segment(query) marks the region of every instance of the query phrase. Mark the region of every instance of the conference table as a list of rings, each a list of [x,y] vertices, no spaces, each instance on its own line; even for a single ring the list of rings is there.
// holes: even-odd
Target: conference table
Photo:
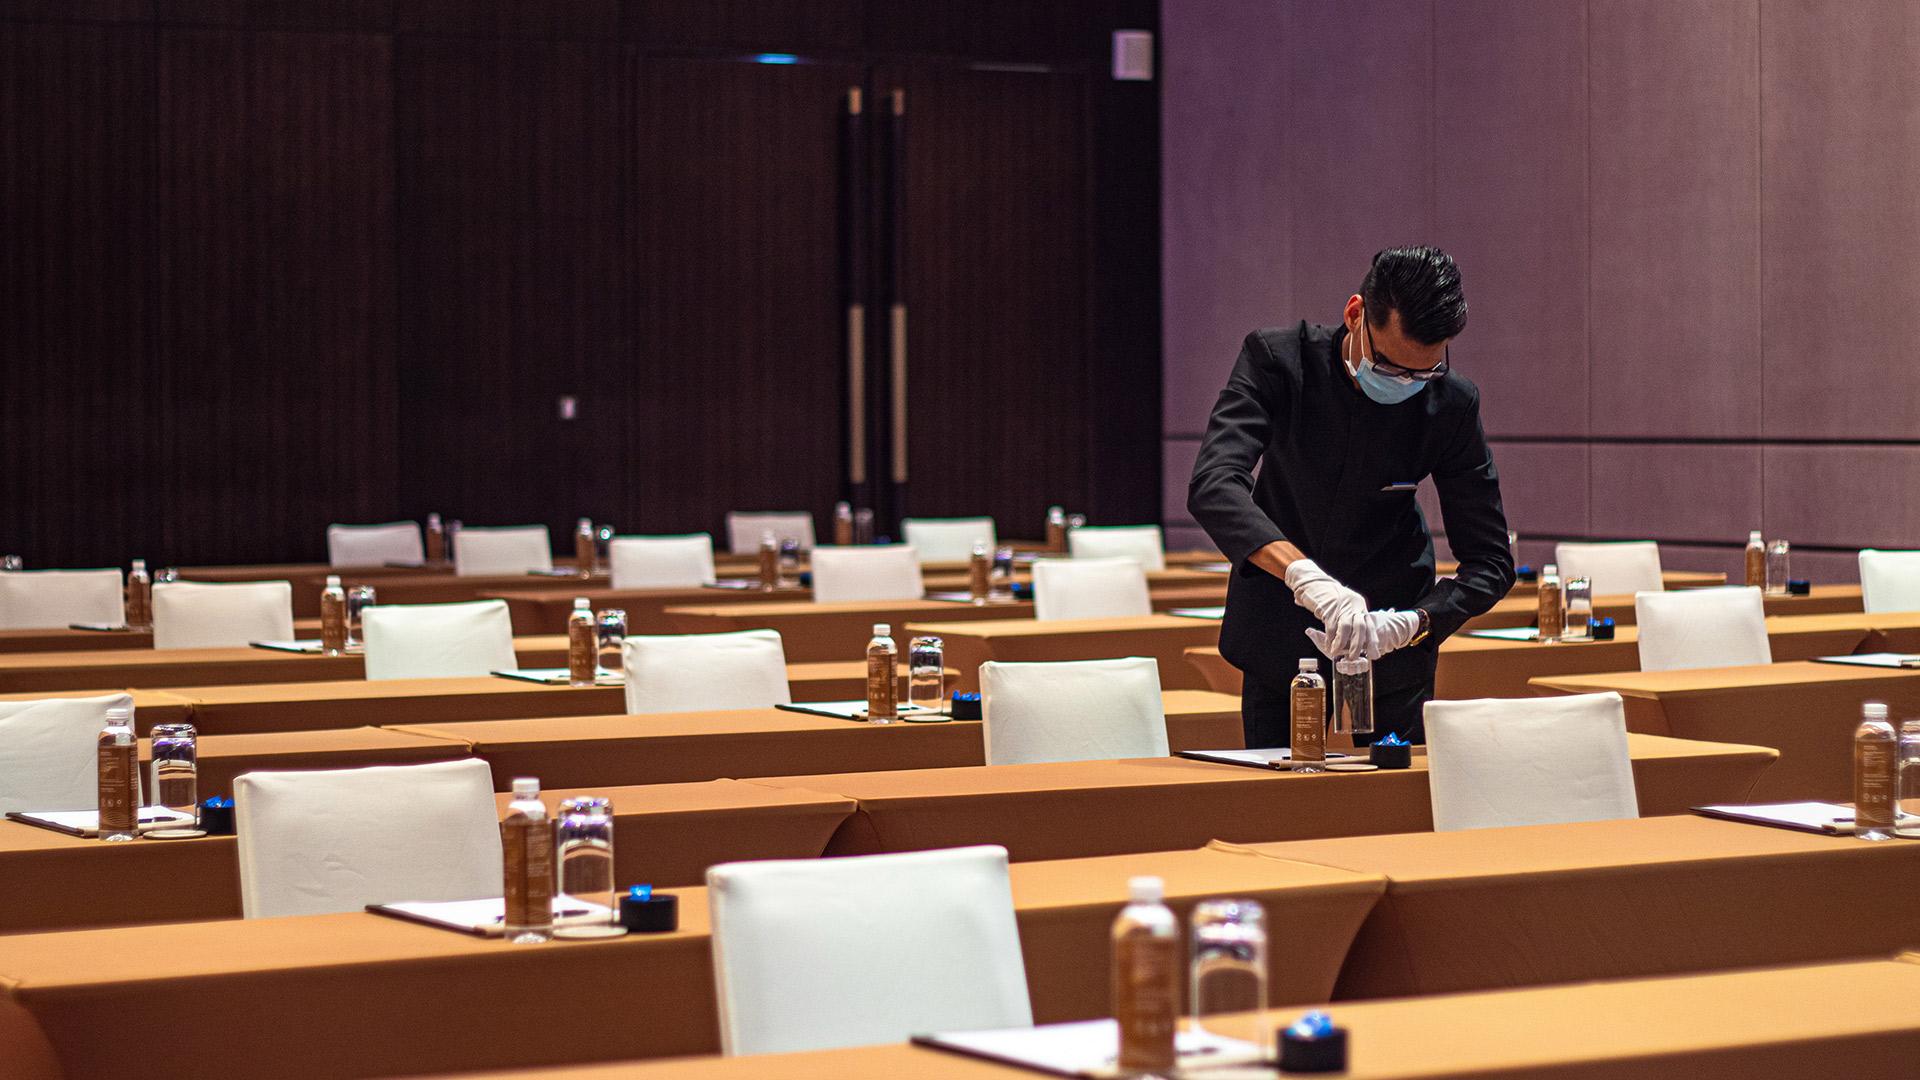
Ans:
[[[713,778],[951,768],[985,765],[983,726],[977,721],[871,723],[770,708],[665,714],[398,725],[386,731],[461,744],[493,767],[496,790],[508,790],[514,776],[538,776],[548,788],[675,782]],[[1170,750],[1240,748],[1243,744],[1239,699],[1206,691],[1173,690],[1162,694]]]
[[[137,630],[123,627],[107,630],[79,629],[70,627],[0,630],[0,654],[145,649],[153,649],[153,635],[150,629]],[[320,633],[320,620],[301,618],[294,621],[295,636],[317,639]]]
[[[1387,891],[1360,930],[1343,968],[1334,999],[1395,997],[1880,956],[1920,947],[1920,921],[1910,917],[1920,888],[1920,843],[1880,843],[1692,815],[1535,826],[1318,839],[1243,847],[1273,857],[1385,876]]]
[[[109,844],[10,821],[0,821],[0,877],[7,902],[0,905],[0,935],[86,927],[239,918],[241,914],[237,845],[234,836]],[[820,857],[836,828],[855,807],[849,799],[828,793],[782,790],[726,778],[695,783],[648,785],[593,792],[614,796],[617,874],[622,882],[675,886],[699,883],[710,864],[747,859]],[[22,939],[0,937],[0,972]],[[571,791],[549,790],[542,793],[551,808]],[[511,794],[495,796],[502,815]],[[404,804],[388,810],[404,814]]]
[[[758,784],[840,795],[859,804],[827,847],[830,855],[875,854],[990,843],[1004,845],[1017,862],[1193,847],[1215,840],[1244,843],[1433,830],[1426,759],[1421,750],[1410,769],[1352,773],[1303,774],[1172,757],[755,778]],[[1641,815],[1681,814],[1697,804],[1744,803],[1777,755],[1772,749],[1631,734],[1629,746]]]
[[[717,1052],[719,1046],[705,888],[679,888],[679,928],[676,932],[522,947],[366,913],[81,930],[12,937],[0,951],[0,1056],[10,1080],[131,1074],[154,1080],[232,1076],[356,1077]],[[1045,1022],[1092,1018],[1108,1013],[1109,926],[1133,875],[1152,873],[1166,882],[1168,903],[1183,917],[1201,899],[1229,895],[1261,901],[1272,925],[1313,927],[1270,955],[1270,994],[1274,1002],[1304,1004],[1326,1001],[1352,936],[1384,888],[1379,877],[1228,851],[1192,850],[1012,866],[1011,889],[1035,1019]],[[532,988],[553,1007],[528,1011],[528,997],[513,988]]]
[[[950,767],[985,763],[981,725],[978,721],[909,722],[881,725],[773,708],[632,715],[591,715],[441,722],[386,716],[377,722],[388,725],[202,735],[198,745],[201,795],[230,795],[233,776],[255,770],[343,768],[478,756],[493,765],[497,790],[507,791],[514,776],[538,776],[547,788],[676,782],[788,773]],[[1237,747],[1241,741],[1238,698],[1205,691],[1167,691],[1161,695],[1173,750]],[[432,715],[460,712],[436,707]]]
[[[1859,585],[1815,585],[1808,596],[1767,595],[1762,599],[1767,616],[1778,616],[1857,612],[1863,612],[1862,596]],[[1492,629],[1535,625],[1538,611],[1537,596],[1511,595],[1499,601],[1487,612],[1468,620],[1465,629]],[[1599,595],[1593,598],[1593,619],[1613,618],[1619,626],[1634,624],[1637,620],[1634,598],[1632,594]]]
[[[987,661],[1016,662],[1080,660],[1140,656],[1157,660],[1162,688],[1206,689],[1208,684],[1183,657],[1188,647],[1217,645],[1220,623],[1218,619],[1165,614],[1122,618],[1037,621],[1012,619],[966,622],[946,620],[909,622],[904,629],[911,636],[933,635],[943,638],[946,663],[960,671],[960,691],[979,690],[979,665]]]
[[[165,691],[130,690],[126,689],[89,689],[62,691],[0,694],[0,704],[12,702],[29,702],[51,699],[95,697],[118,694],[128,694],[132,699],[135,711],[135,723],[141,732],[150,732],[153,725],[164,723],[185,723],[191,721],[192,712],[190,703]]]
[[[1762,778],[1754,793],[1754,801],[1851,800],[1853,736],[1864,701],[1886,701],[1895,724],[1920,714],[1920,670],[1795,661],[1763,665],[1535,678],[1530,685],[1543,694],[1620,693],[1625,701],[1628,730],[1700,740],[1769,746],[1780,752],[1780,761]]]
[[[624,685],[576,687],[489,676],[443,678],[185,686],[158,692],[187,703],[203,734],[225,734],[415,723],[605,715],[626,712]],[[797,702],[816,702],[861,699],[865,697],[865,664],[857,661],[787,664],[790,697]],[[908,679],[903,664],[898,689],[904,701]],[[957,672],[948,669],[948,683],[957,682]]]
[[[1619,627],[1613,640],[1545,643],[1477,637],[1470,632],[1453,635],[1439,646],[1434,696],[1441,699],[1533,696],[1530,679],[1639,670],[1638,627]],[[1765,622],[1774,661],[1892,650],[1891,642],[1907,641],[1920,647],[1920,613],[1877,615],[1845,613],[1771,617]],[[1240,694],[1243,674],[1222,657],[1217,647],[1191,647],[1183,654],[1212,690]]]
[[[1911,1080],[1920,1051],[1920,954],[1882,959],[1348,1004],[1332,1009],[1333,1020],[1350,1032],[1349,1080],[1595,1080],[1628,1076],[1637,1080],[1744,1080],[1748,1078],[1827,1076],[1849,1080]],[[856,1077],[911,1077],[915,1080],[1016,1080],[1039,1073],[907,1043],[799,1053],[489,1071],[470,1080],[844,1080]],[[1276,1029],[1297,1020],[1301,1009],[1272,1009],[1257,1024]],[[1222,1078],[1276,1074],[1225,1069]]]

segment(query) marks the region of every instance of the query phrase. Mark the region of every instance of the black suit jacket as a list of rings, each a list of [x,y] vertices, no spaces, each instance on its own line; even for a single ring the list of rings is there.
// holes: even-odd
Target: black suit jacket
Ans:
[[[1246,561],[1253,552],[1273,541],[1289,540],[1330,575],[1364,596],[1370,609],[1426,610],[1432,635],[1419,646],[1388,655],[1376,666],[1376,685],[1390,687],[1433,678],[1434,649],[1468,619],[1487,610],[1513,587],[1514,572],[1496,470],[1479,421],[1479,391],[1469,380],[1450,372],[1405,402],[1388,406],[1370,400],[1352,383],[1338,355],[1346,330],[1304,324],[1250,333],[1216,404],[1190,480],[1188,506],[1194,517],[1233,564],[1220,646],[1225,659],[1272,686],[1285,686],[1303,657],[1317,656],[1303,631],[1318,622],[1296,602],[1284,582]],[[1432,538],[1411,486],[1430,476],[1437,490],[1450,546],[1461,567],[1453,578],[1436,580]]]

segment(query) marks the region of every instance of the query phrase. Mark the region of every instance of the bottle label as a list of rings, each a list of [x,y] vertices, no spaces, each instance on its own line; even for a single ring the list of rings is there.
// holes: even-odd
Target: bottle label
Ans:
[[[505,925],[509,927],[550,926],[554,876],[553,845],[554,836],[552,822],[531,820],[515,813],[502,823],[505,912]]]
[[[1862,739],[1855,742],[1854,800],[1856,828],[1891,830],[1895,821],[1894,783],[1893,778],[1894,746],[1891,742],[1870,741]]]
[[[969,582],[971,598],[975,600],[987,599],[989,589],[992,563],[990,557],[983,554],[971,558]]]
[[[1178,1013],[1179,943],[1176,937],[1158,938],[1141,932],[1121,936],[1114,944],[1114,1011],[1119,1030],[1118,1066],[1122,1072],[1166,1072],[1176,1066],[1175,1037]]]
[[[569,624],[569,648],[568,657],[570,682],[589,682],[595,679],[598,654],[598,637],[596,628],[590,621]]]
[[[323,650],[330,653],[339,653],[345,650],[348,634],[346,605],[344,595],[336,596],[329,589],[321,594],[321,634]]]
[[[100,747],[98,753],[98,806],[100,831],[104,833],[131,833],[137,829],[137,744],[122,745],[108,744]]]
[[[128,584],[126,592],[125,620],[128,625],[134,627],[147,627],[151,625],[150,585],[143,581],[133,581]]]
[[[777,588],[780,580],[780,570],[779,553],[777,547],[763,546],[759,553],[759,584],[763,590],[772,590]]]
[[[897,674],[893,656],[881,650],[873,650],[868,654],[867,691],[868,712],[870,717],[895,717],[898,713],[898,695]]]
[[[1745,565],[1745,585],[1764,588],[1766,582],[1766,558],[1764,550],[1758,547],[1752,547],[1746,550]]]
[[[594,536],[590,533],[577,533],[575,540],[575,552],[576,570],[579,576],[585,577],[591,576],[596,560],[596,545]]]
[[[1291,693],[1291,760],[1316,762],[1326,760],[1325,694],[1321,688],[1309,686],[1294,686]]]
[[[1538,615],[1539,637],[1541,641],[1555,640],[1561,637],[1564,631],[1565,620],[1561,590],[1559,586],[1542,583],[1538,588]]]

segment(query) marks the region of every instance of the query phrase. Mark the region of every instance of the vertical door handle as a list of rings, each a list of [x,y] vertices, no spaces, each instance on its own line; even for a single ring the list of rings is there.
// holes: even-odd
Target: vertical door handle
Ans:
[[[892,228],[891,279],[891,303],[889,311],[892,403],[891,473],[894,484],[907,484],[909,477],[908,422],[908,381],[907,308],[903,288],[905,236],[905,130],[906,96],[904,89],[896,88],[891,91],[890,188]]]
[[[864,301],[867,271],[863,250],[868,241],[866,225],[866,148],[862,88],[849,86],[846,98],[846,135],[842,182],[846,194],[848,242],[847,266],[846,345],[848,405],[848,478],[850,485],[863,485],[867,480],[866,306]]]

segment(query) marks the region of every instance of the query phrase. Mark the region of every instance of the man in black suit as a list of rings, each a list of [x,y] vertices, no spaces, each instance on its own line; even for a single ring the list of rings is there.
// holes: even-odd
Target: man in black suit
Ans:
[[[1376,732],[1423,742],[1422,705],[1432,697],[1437,645],[1470,618],[1486,611],[1512,588],[1514,571],[1495,466],[1480,424],[1478,388],[1450,369],[1449,343],[1465,326],[1467,308],[1456,263],[1437,248],[1392,248],[1378,253],[1338,327],[1301,324],[1249,334],[1215,407],[1189,483],[1189,509],[1233,565],[1221,638],[1221,654],[1244,673],[1243,720],[1248,747],[1286,746],[1290,740],[1288,685],[1303,658],[1365,656],[1374,662]],[[1430,476],[1437,488],[1448,541],[1461,566],[1454,577],[1436,580],[1432,540],[1414,493],[1417,483]]]

